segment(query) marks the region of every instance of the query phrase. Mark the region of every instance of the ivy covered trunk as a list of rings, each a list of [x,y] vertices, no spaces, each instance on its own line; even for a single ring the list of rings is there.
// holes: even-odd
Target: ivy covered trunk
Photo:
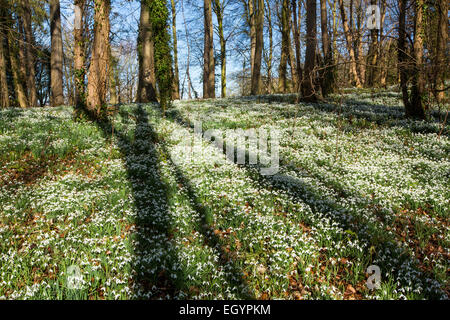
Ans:
[[[137,101],[141,103],[155,102],[157,101],[156,86],[155,63],[154,52],[154,40],[152,34],[152,27],[150,19],[150,9],[149,4],[154,0],[142,0],[141,3],[140,20],[138,40],[138,53],[139,67]]]
[[[164,114],[170,102],[173,94],[172,58],[170,42],[169,25],[169,13],[166,0],[151,0],[149,3],[151,28],[154,45],[155,73],[159,91],[160,105]]]
[[[75,12],[74,17],[74,65],[75,87],[75,118],[78,118],[85,107],[85,76],[86,72],[85,67],[85,45],[83,33],[83,25],[85,5],[85,0],[75,0],[74,3]]]

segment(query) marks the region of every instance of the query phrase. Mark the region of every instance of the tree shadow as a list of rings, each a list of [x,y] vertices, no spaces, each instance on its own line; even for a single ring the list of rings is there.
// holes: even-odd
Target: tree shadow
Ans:
[[[316,187],[305,179],[296,178],[281,172],[285,171],[296,171],[301,175],[311,176],[310,174],[291,167],[290,163],[280,158],[280,173],[273,175],[262,175],[258,165],[248,165],[249,154],[246,149],[246,163],[238,165],[246,171],[248,176],[262,187],[283,192],[290,196],[294,202],[305,203],[310,207],[313,213],[318,213],[322,216],[327,218],[343,230],[349,230],[356,235],[358,241],[364,244],[366,249],[366,254],[369,258],[368,265],[378,258],[382,259],[378,263],[382,270],[391,270],[394,275],[403,277],[404,285],[409,286],[414,278],[422,288],[427,288],[428,277],[435,278],[429,273],[419,275],[411,266],[416,265],[416,259],[397,244],[395,239],[385,236],[385,227],[393,221],[386,220],[385,213],[380,207],[352,192],[343,188],[337,190],[340,197],[345,198],[351,197],[357,204],[364,204],[371,208],[373,213],[377,217],[380,228],[368,228],[366,221],[355,215],[347,208],[339,204],[336,200],[323,196],[316,191]],[[193,125],[176,110],[172,110],[168,115],[172,120],[185,127],[192,129]],[[237,156],[239,149],[235,145],[233,158],[227,157],[227,159],[237,164]],[[436,296],[431,292],[427,292],[425,298],[441,298],[441,296]],[[385,259],[393,253],[397,253],[395,260]],[[405,276],[405,270],[401,269],[407,266],[407,272],[411,272],[411,278]],[[226,147],[224,143],[220,152],[227,154]],[[214,142],[207,140],[209,142],[217,147]],[[378,254],[372,254],[371,249]]]
[[[398,94],[391,92],[380,92],[378,93],[363,93],[358,95],[358,98],[348,97],[344,96],[341,103],[337,97],[329,99],[325,102],[315,103],[306,103],[307,106],[319,112],[332,113],[338,115],[343,119],[347,119],[351,128],[355,130],[369,128],[373,125],[381,126],[390,128],[395,127],[405,128],[409,130],[413,133],[432,133],[450,136],[450,122],[444,122],[446,115],[446,110],[433,109],[429,114],[429,119],[425,121],[414,119],[405,118],[404,106],[392,106],[381,103],[367,102],[376,98],[387,99],[398,98]],[[250,96],[237,98],[227,98],[228,102],[240,103],[244,102],[249,103],[263,103],[272,104],[277,103],[298,104],[296,94],[275,94],[273,95]],[[300,114],[280,110],[276,110],[284,119],[296,118]],[[220,99],[207,102],[215,107],[224,107],[226,104]]]
[[[117,144],[124,160],[135,208],[135,217],[133,222],[135,230],[130,239],[133,246],[134,255],[131,263],[133,271],[133,278],[130,284],[132,288],[134,296],[140,299],[153,299],[173,297],[181,290],[185,289],[184,283],[178,280],[184,278],[179,274],[183,271],[176,265],[177,257],[175,246],[171,244],[172,234],[172,223],[168,207],[167,188],[161,178],[161,174],[158,165],[158,157],[155,147],[156,138],[152,129],[148,122],[148,115],[139,105],[131,117],[135,117],[136,127],[133,135],[113,129],[113,124],[109,119],[97,123],[106,138],[111,138],[112,134],[117,140]],[[129,115],[121,111],[123,118]],[[180,276],[173,277],[174,273]]]
[[[220,268],[224,270],[225,279],[230,286],[241,288],[243,289],[238,292],[238,299],[254,299],[256,298],[249,292],[247,284],[242,275],[242,271],[238,265],[238,261],[232,257],[232,255],[224,250],[220,238],[214,233],[214,229],[208,219],[208,211],[202,204],[200,199],[188,179],[169,156],[168,160],[175,172],[177,183],[181,184],[185,189],[194,210],[199,213],[200,218],[200,222],[197,226],[198,231],[200,232],[205,240],[205,244],[214,250],[219,258],[218,261]],[[164,154],[168,154],[166,147],[162,146]]]
[[[117,140],[117,144],[124,160],[127,173],[127,178],[130,183],[136,214],[134,221],[136,232],[132,239],[134,246],[134,255],[132,263],[133,273],[133,279],[131,285],[134,295],[138,298],[163,299],[176,297],[181,290],[185,293],[190,291],[184,280],[186,276],[184,271],[179,262],[176,246],[171,244],[175,227],[169,211],[168,187],[163,180],[158,164],[158,153],[154,145],[158,142],[157,134],[149,123],[147,113],[142,106],[138,105],[134,113],[130,114],[122,109],[117,110],[123,119],[122,123],[126,125],[130,123],[129,116],[135,119],[136,127],[132,137],[123,130],[115,130],[113,124],[109,119],[97,123],[106,138],[111,138],[112,134]],[[205,245],[209,246],[217,253],[219,266],[224,271],[228,285],[246,288],[245,283],[241,276],[242,272],[221,246],[219,238],[214,234],[213,230],[207,223],[207,213],[200,201],[189,181],[171,159],[162,142],[159,147],[171,166],[174,170],[177,182],[185,187],[193,209],[199,213],[201,220],[196,227],[205,240]],[[252,296],[242,289],[242,294],[237,295],[241,299],[248,299]]]

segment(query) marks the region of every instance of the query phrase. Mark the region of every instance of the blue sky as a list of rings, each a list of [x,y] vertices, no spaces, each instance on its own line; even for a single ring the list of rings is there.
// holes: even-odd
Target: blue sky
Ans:
[[[111,32],[117,41],[128,38],[136,41],[138,31],[140,10],[140,1],[112,0],[111,13]],[[185,38],[185,29],[180,4],[177,5],[177,31],[179,68],[180,74],[180,86],[183,81],[185,74],[187,58],[187,48]],[[189,36],[191,40],[196,40],[199,45],[203,45],[203,35],[200,31],[203,26],[202,10],[198,11],[187,4],[185,0],[184,3],[185,17],[187,21],[190,21]],[[233,89],[236,85],[230,78],[230,74],[242,69],[242,58],[230,52],[227,57],[227,73],[228,77],[227,81],[228,93],[232,93]],[[193,54],[191,54],[190,74],[194,86],[200,97],[202,96],[202,86],[201,81],[202,69],[199,65]],[[73,24],[73,1],[67,0],[61,0],[62,22],[71,28]],[[216,95],[220,97],[220,66],[217,60],[216,67]],[[218,53],[219,48],[218,37],[214,33],[215,49]],[[216,23],[216,16],[213,14],[214,23]],[[200,7],[204,2],[198,0]],[[196,21],[195,17],[200,17]]]

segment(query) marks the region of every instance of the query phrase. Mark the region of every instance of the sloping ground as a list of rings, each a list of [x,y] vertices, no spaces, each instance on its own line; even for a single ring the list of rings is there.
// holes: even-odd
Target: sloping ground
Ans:
[[[344,105],[294,105],[275,96],[205,101],[176,102],[164,119],[155,105],[121,106],[111,122],[100,125],[71,121],[71,108],[11,110],[0,111],[0,297],[11,299],[36,298],[120,299],[141,298],[222,298],[293,299],[448,298],[449,242],[450,152],[449,129],[438,122],[403,121],[396,94],[375,96],[350,95]],[[204,129],[271,128],[280,131],[280,169],[275,175],[262,175],[258,167],[233,163],[212,143],[195,135],[192,126],[200,120]],[[366,268],[375,264],[381,269],[381,287],[373,292],[366,287]],[[78,266],[80,273],[76,289],[70,289],[71,266]],[[227,131],[231,138],[237,131]]]

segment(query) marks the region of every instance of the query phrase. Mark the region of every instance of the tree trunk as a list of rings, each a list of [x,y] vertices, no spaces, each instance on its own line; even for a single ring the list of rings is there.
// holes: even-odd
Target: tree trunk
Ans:
[[[252,71],[251,84],[251,94],[256,95],[260,94],[261,74],[262,48],[263,50],[263,34],[264,12],[264,0],[256,0],[255,3],[256,4],[255,9],[255,50],[253,67]]]
[[[365,64],[363,46],[363,33],[362,26],[363,12],[361,4],[361,1],[356,1],[356,33],[355,45],[356,51],[356,58],[359,78],[362,87],[365,83],[366,74],[365,76],[366,71]]]
[[[5,25],[6,23],[6,13],[7,7],[3,0],[0,3],[0,108],[6,108],[10,107],[9,91],[8,87],[7,72],[6,73],[7,67],[7,60],[6,62],[7,57],[6,53],[7,37]]]
[[[298,22],[297,13],[297,0],[292,0],[292,4],[293,24],[293,33],[295,49],[296,65],[297,85],[296,92],[298,92],[300,88],[299,87],[302,81],[302,74],[300,46],[300,38]],[[301,2],[299,2],[299,3],[298,9],[300,13],[301,7]]]
[[[137,101],[141,103],[155,102],[157,101],[156,86],[155,61],[154,54],[154,44],[152,32],[152,28],[150,18],[150,10],[148,2],[145,0],[141,0],[140,22],[138,40],[138,53],[139,67]]]
[[[28,105],[26,94],[25,86],[24,84],[25,80],[21,72],[21,70],[18,57],[19,53],[19,47],[17,43],[17,39],[15,36],[17,33],[13,26],[13,19],[10,12],[8,13],[6,25],[8,29],[8,42],[9,52],[11,67],[11,71],[13,79],[14,89],[16,97],[16,102],[18,106],[25,109]]]
[[[187,56],[186,69],[186,75],[188,82],[188,98],[192,100],[192,95],[191,90],[194,94],[194,96],[197,100],[198,96],[198,95],[194,88],[192,84],[192,81],[190,75],[190,47],[189,34],[185,17],[184,10],[183,0],[181,0],[182,12],[184,26],[185,30],[186,38]]]
[[[425,87],[425,83],[423,63],[423,56],[424,46],[423,39],[424,29],[423,25],[424,11],[424,0],[416,0],[414,7],[414,39],[413,54],[414,58],[413,69],[413,75],[411,93],[411,109],[407,111],[407,115],[412,117],[425,118],[425,106],[423,98]]]
[[[176,10],[175,1],[171,0],[172,20],[172,33],[173,43],[174,61],[174,65],[173,86],[173,99],[175,100],[180,98],[179,77],[178,57],[177,40],[176,18]]]
[[[24,29],[26,52],[26,59],[27,75],[26,79],[28,92],[29,106],[32,107],[37,107],[37,94],[35,76],[35,63],[34,42],[34,38],[32,30],[31,13],[31,8],[29,0],[21,0],[22,13],[23,25]]]
[[[266,63],[267,67],[266,89],[269,94],[273,93],[272,76],[272,71],[273,49],[273,31],[271,15],[271,10],[269,0],[266,0],[266,16],[268,28],[269,49],[268,56],[264,48],[264,59]]]
[[[353,46],[353,39],[352,34],[349,27],[344,5],[343,0],[339,0],[339,4],[341,13],[342,20],[344,32],[346,40],[348,53],[349,53],[350,63],[350,71],[353,78],[353,81],[357,88],[361,88],[362,87],[360,79],[358,74],[356,60],[355,52]]]
[[[331,49],[331,42],[329,37],[328,28],[328,20],[327,11],[326,0],[320,0],[321,14],[321,24],[322,42],[322,46],[324,61],[324,70],[321,72],[322,74],[321,80],[322,94],[324,97],[331,93],[333,89],[333,84],[334,80],[332,67],[333,59]]]
[[[50,20],[51,42],[51,104],[53,107],[65,104],[64,103],[63,86],[63,53],[62,34],[61,23],[60,8],[60,4],[59,0],[50,0]]]
[[[291,31],[294,31],[293,29],[293,25],[291,11],[291,7],[288,2],[288,8],[289,12],[288,16],[289,34],[289,54],[288,58],[289,64],[291,70],[292,90],[294,92],[298,92],[299,88],[298,77],[297,73],[296,60],[294,50],[294,46],[291,44],[296,41],[294,39],[291,43]],[[294,37],[294,33],[292,32],[292,37]]]
[[[22,20],[20,16],[17,16],[18,33],[17,34],[18,38],[16,37],[17,44],[18,50],[18,57],[20,77],[22,81],[27,102],[27,107],[29,107],[30,106],[28,98],[27,79],[27,67],[25,62],[26,60],[26,56],[25,41],[23,25]]]
[[[78,117],[85,108],[85,77],[86,73],[85,62],[85,41],[83,33],[83,24],[85,13],[85,0],[75,0],[74,3],[75,8],[74,21],[74,63],[75,85],[75,117]]]
[[[437,34],[436,53],[437,57],[436,62],[436,82],[435,86],[437,91],[437,99],[439,103],[443,103],[445,96],[445,83],[448,67],[448,58],[447,54],[448,38],[448,0],[439,0],[437,5],[438,7],[438,12],[439,16],[438,21],[438,29]]]
[[[109,70],[109,90],[110,96],[109,103],[113,105],[114,105],[118,103],[117,88],[118,83],[116,81],[117,77],[116,76],[117,70],[117,66],[118,62],[116,57],[112,54],[111,47],[110,45],[109,50],[110,59]]]
[[[281,93],[285,93],[288,87],[287,80],[287,61],[289,54],[289,31],[288,16],[289,12],[288,7],[288,0],[283,0],[282,4],[281,21],[282,38],[281,49],[281,53],[279,69],[278,90]]]
[[[379,31],[376,27],[370,30],[370,41],[368,57],[368,64],[369,68],[368,73],[368,83],[367,83],[369,87],[378,86],[379,82],[379,65],[378,61],[379,49],[379,44],[378,39],[379,35]],[[377,0],[371,0],[371,5],[377,5]]]
[[[215,64],[214,59],[213,36],[212,13],[211,0],[204,0],[204,26],[205,30],[204,39],[204,56],[203,79],[203,98],[215,98]]]
[[[220,0],[214,0],[213,5],[214,11],[216,15],[217,19],[218,28],[218,32],[220,44],[220,53],[221,75],[221,97],[224,98],[226,97],[226,60],[227,62],[226,55],[226,40],[224,36],[223,17],[224,11],[223,4],[221,4]]]
[[[410,103],[408,90],[407,86],[408,70],[408,57],[406,45],[406,16],[407,0],[399,0],[399,31],[397,48],[398,50],[398,68],[400,80],[400,85],[402,93],[402,98],[406,113],[410,108]]]
[[[88,79],[88,86],[87,109],[97,117],[103,117],[102,111],[106,103],[106,98],[108,74],[109,50],[109,36],[110,26],[109,22],[110,2],[109,0],[95,1],[94,28],[94,35]]]
[[[302,83],[302,89],[303,99],[306,101],[316,101],[317,97],[314,86],[315,70],[316,39],[316,0],[307,0],[306,3],[307,14],[306,18],[307,28],[307,32],[305,62],[305,66],[304,75]]]
[[[254,0],[247,0],[248,2],[248,8],[247,21],[249,25],[250,29],[250,55],[251,73],[253,73],[254,63],[255,59],[256,37],[256,30],[255,17]]]

